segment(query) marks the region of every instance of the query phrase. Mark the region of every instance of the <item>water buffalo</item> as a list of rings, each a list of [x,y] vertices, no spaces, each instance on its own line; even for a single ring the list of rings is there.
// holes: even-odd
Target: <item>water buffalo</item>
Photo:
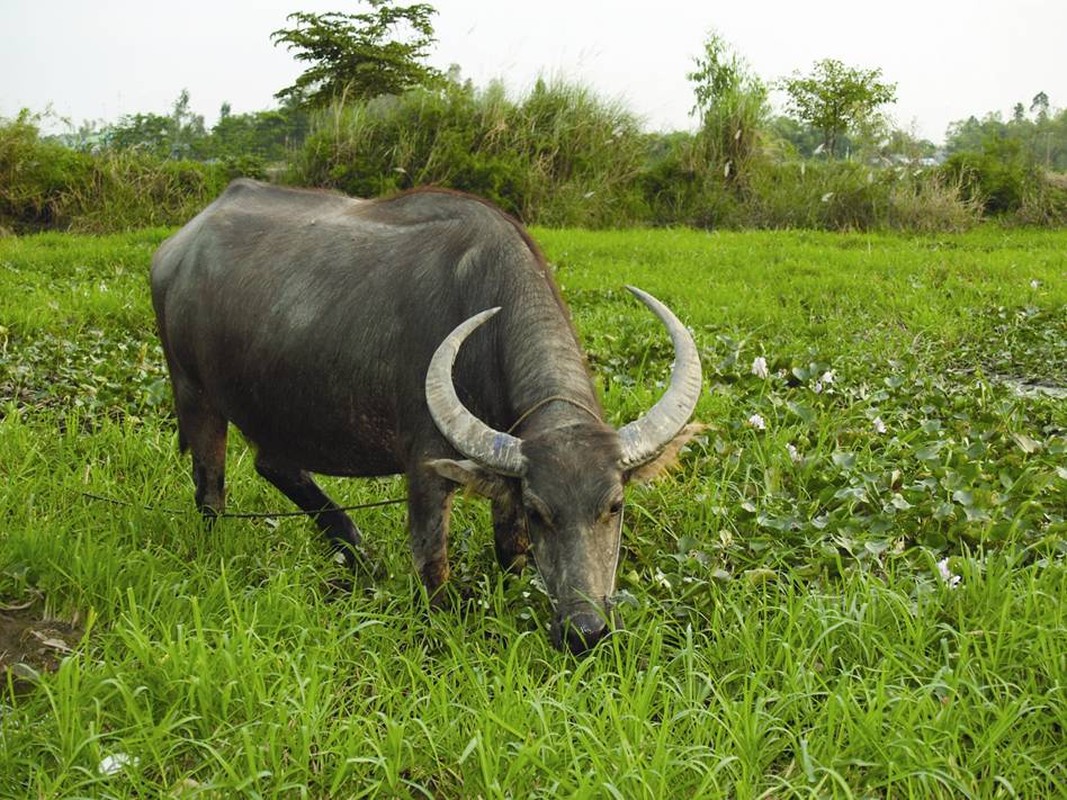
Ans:
[[[175,397],[180,448],[191,450],[197,507],[209,518],[223,510],[226,427],[232,422],[257,449],[255,469],[299,506],[354,563],[362,551],[360,532],[316,484],[309,473],[345,476],[406,475],[410,540],[416,567],[433,603],[448,577],[447,538],[450,497],[461,484],[491,499],[496,555],[504,569],[520,570],[531,555],[554,602],[553,642],[581,653],[610,631],[625,483],[640,472],[654,472],[683,441],[701,389],[701,370],[692,336],[666,307],[640,290],[630,289],[666,325],[676,352],[669,388],[647,414],[617,430],[606,424],[566,307],[538,248],[517,222],[484,200],[445,190],[418,190],[383,200],[356,200],[333,193],[280,188],[240,179],[157,250],[151,269],[152,298]]]

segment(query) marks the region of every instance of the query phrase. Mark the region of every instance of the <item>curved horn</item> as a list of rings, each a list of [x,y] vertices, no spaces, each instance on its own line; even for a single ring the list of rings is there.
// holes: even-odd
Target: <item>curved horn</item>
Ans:
[[[667,328],[672,340],[675,354],[669,387],[657,403],[642,417],[620,428],[618,433],[622,452],[621,466],[625,469],[632,469],[653,460],[681,432],[694,412],[702,390],[702,373],[697,348],[691,334],[672,312],[656,298],[632,286],[626,288],[651,309]]]
[[[521,451],[522,439],[495,430],[480,420],[465,407],[459,399],[452,380],[452,370],[460,348],[467,337],[501,309],[497,307],[476,314],[459,325],[440,343],[431,360],[425,382],[425,391],[428,408],[440,432],[456,450],[482,466],[502,475],[517,477],[524,472],[524,461]]]

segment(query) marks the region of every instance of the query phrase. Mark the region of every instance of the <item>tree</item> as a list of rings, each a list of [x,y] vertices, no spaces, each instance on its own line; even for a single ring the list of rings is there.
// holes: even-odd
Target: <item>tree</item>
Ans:
[[[896,101],[896,84],[881,82],[881,69],[865,70],[849,67],[834,59],[825,59],[815,63],[810,75],[802,76],[797,73],[781,82],[790,97],[789,110],[823,134],[822,147],[829,157],[834,157],[840,137],[851,131],[861,130],[874,122],[880,106]]]
[[[425,2],[407,6],[392,6],[392,0],[365,0],[373,9],[364,13],[348,14],[336,12],[317,14],[298,12],[286,17],[295,27],[276,30],[270,35],[275,45],[285,44],[290,51],[295,51],[295,59],[311,64],[294,84],[275,93],[277,99],[305,106],[323,106],[346,96],[361,99],[369,99],[386,94],[399,94],[408,89],[435,83],[442,78],[439,71],[422,63],[435,39],[430,17],[437,12]]]
[[[218,158],[239,159],[243,158],[258,159],[265,163],[283,161],[286,157],[290,147],[295,143],[294,120],[282,110],[263,111],[246,114],[232,114],[229,110],[229,105],[225,104],[219,119],[211,132],[208,150],[209,157]]]
[[[1050,106],[1048,96],[1044,91],[1040,91],[1033,97],[1030,107],[1030,113],[1036,113],[1036,118],[1039,123],[1048,119]]]
[[[751,73],[748,66],[716,32],[710,32],[705,41],[703,54],[694,59],[696,68],[686,76],[693,85],[696,103],[691,113],[699,115],[701,123],[700,137],[703,141],[705,155],[711,167],[722,170],[727,183],[741,189],[747,180],[748,168],[757,148],[759,131],[767,115],[767,87],[759,78]]]
[[[194,114],[190,108],[190,96],[187,89],[183,89],[174,104],[170,117],[170,137],[171,151],[169,155],[173,158],[190,158],[199,155],[198,148],[203,142],[206,136],[203,116]]]
[[[183,89],[175,101],[170,114],[166,116],[152,113],[125,115],[115,124],[105,129],[104,136],[109,146],[118,149],[135,149],[163,158],[200,158],[207,137],[202,116],[194,114],[190,108],[190,97],[188,91]]]

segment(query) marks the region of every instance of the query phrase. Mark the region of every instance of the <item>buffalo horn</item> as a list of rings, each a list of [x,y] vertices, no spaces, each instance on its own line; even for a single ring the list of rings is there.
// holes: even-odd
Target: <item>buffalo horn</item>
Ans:
[[[499,474],[516,477],[524,472],[524,461],[521,451],[522,441],[517,437],[495,430],[483,422],[462,405],[453,385],[452,370],[460,348],[467,337],[501,309],[496,307],[478,313],[456,327],[437,348],[431,360],[426,377],[425,388],[428,408],[438,428],[453,447],[469,459]]]
[[[668,308],[654,297],[634,287],[628,286],[629,291],[651,309],[667,328],[672,340],[675,354],[669,387],[657,403],[643,416],[619,429],[618,433],[622,452],[621,466],[625,469],[632,469],[652,461],[681,432],[694,412],[702,391],[702,373],[696,344],[688,330]]]

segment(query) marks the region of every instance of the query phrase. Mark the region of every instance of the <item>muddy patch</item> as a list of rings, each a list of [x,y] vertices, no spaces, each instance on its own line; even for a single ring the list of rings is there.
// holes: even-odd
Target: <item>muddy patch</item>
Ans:
[[[49,618],[44,612],[44,602],[39,598],[33,598],[23,602],[11,603],[0,603],[0,678],[6,686],[9,680],[17,692],[30,690],[40,673],[54,671],[64,657],[72,653],[80,640],[83,632],[75,622]]]

